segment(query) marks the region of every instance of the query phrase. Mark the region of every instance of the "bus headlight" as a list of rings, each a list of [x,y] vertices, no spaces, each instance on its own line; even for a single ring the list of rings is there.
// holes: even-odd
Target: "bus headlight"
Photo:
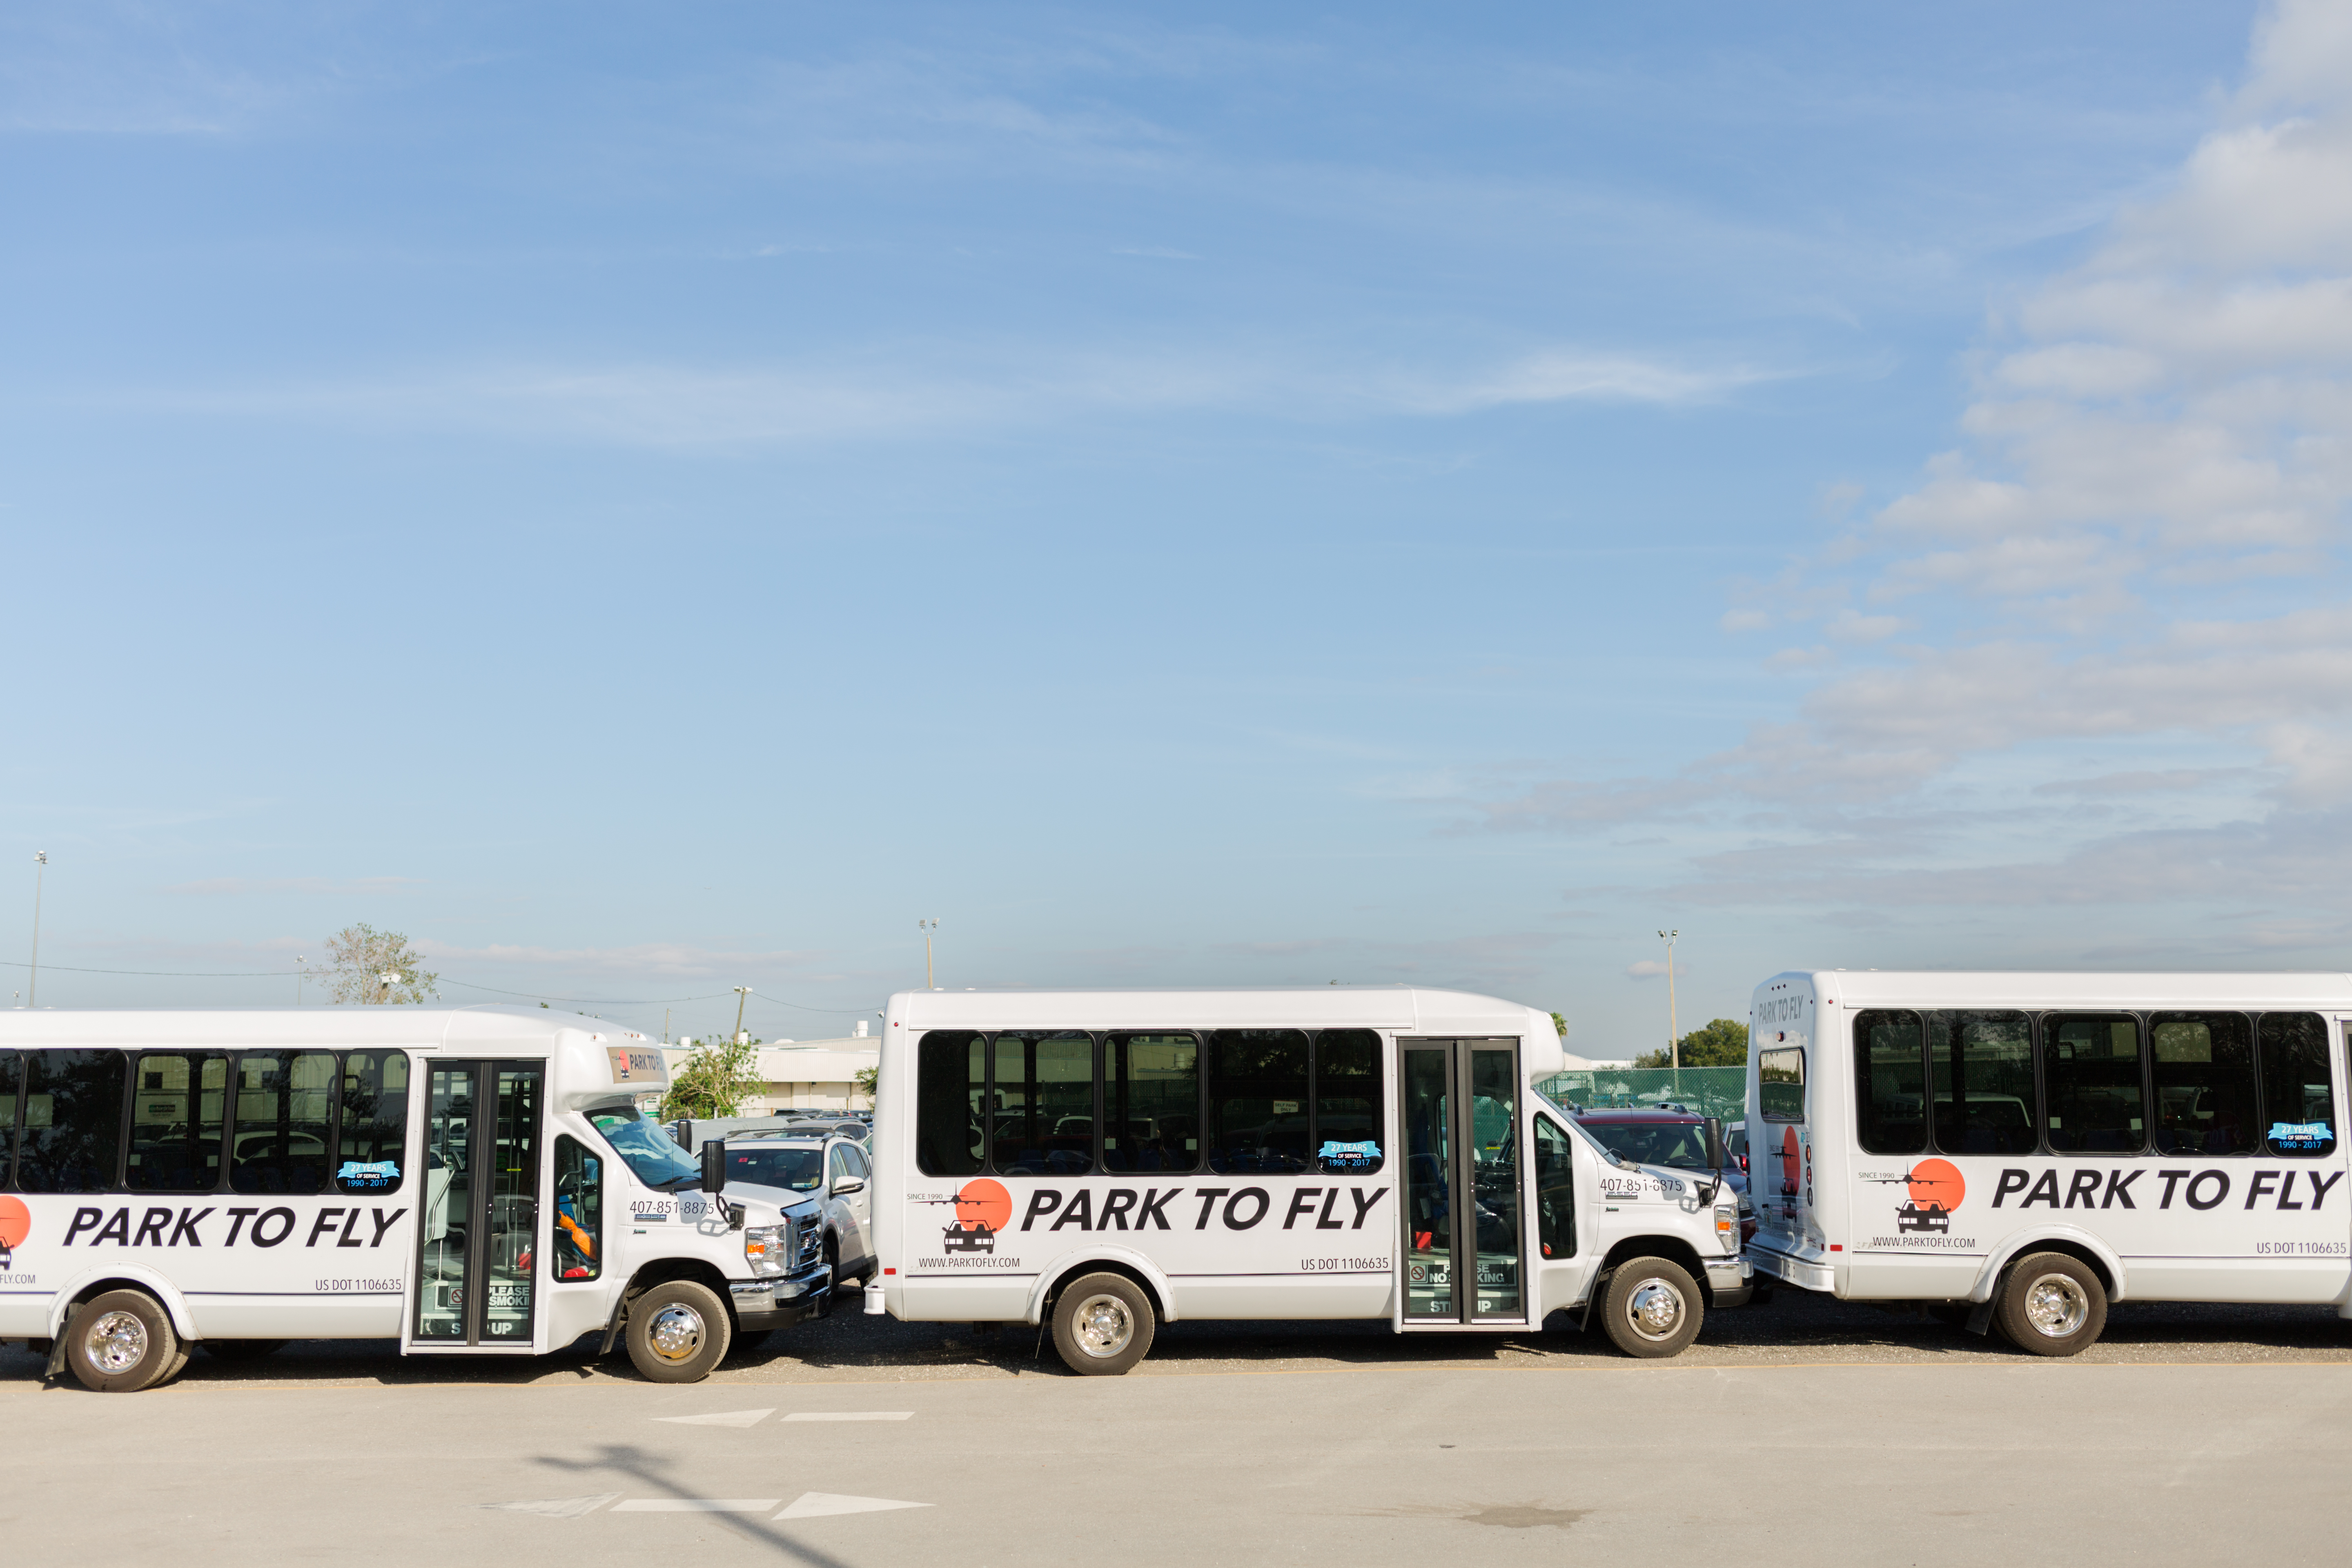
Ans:
[[[744,1232],[744,1254],[754,1274],[765,1276],[782,1275],[788,1271],[788,1224],[763,1227],[748,1227]]]
[[[1732,1206],[1719,1206],[1714,1210],[1715,1225],[1718,1241],[1726,1253],[1737,1252],[1740,1246],[1738,1215],[1737,1208]]]

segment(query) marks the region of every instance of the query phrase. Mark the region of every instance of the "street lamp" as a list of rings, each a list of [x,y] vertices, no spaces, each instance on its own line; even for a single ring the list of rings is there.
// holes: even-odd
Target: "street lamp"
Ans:
[[[932,936],[940,922],[937,918],[919,919],[919,930],[923,932],[926,949],[926,973],[927,989],[936,989],[933,963]]]
[[[739,1008],[737,1026],[734,1037],[736,1043],[741,1044],[744,1032],[742,1026],[744,1007],[753,988],[747,986],[737,986],[732,988],[739,994]]]
[[[383,1003],[389,1003],[391,990],[403,980],[402,973],[395,971],[387,971],[377,976],[383,988],[381,998]]]
[[[1670,1016],[1669,1037],[1670,1059],[1675,1075],[1674,1083],[1675,1091],[1679,1094],[1679,1043],[1675,995],[1675,942],[1679,934],[1677,930],[1660,930],[1657,934],[1666,944],[1666,975],[1669,990]]]
[[[39,926],[42,886],[47,858],[46,851],[37,851],[35,858],[37,865],[37,885],[30,966],[28,975],[27,1007],[37,1006],[38,931]]]

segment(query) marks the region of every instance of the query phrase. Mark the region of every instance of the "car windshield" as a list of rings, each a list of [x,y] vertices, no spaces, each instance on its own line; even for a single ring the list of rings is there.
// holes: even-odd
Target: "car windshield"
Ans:
[[[822,1148],[729,1143],[727,1151],[727,1166],[730,1182],[780,1187],[800,1192],[814,1191],[823,1177],[824,1153]]]
[[[684,1152],[658,1124],[645,1120],[633,1107],[593,1111],[588,1118],[641,1182],[658,1191],[673,1191],[700,1184],[700,1164]]]
[[[1587,1120],[1580,1124],[1601,1145],[1623,1160],[1643,1163],[1685,1169],[1708,1169],[1706,1126],[1699,1122],[1608,1122]]]

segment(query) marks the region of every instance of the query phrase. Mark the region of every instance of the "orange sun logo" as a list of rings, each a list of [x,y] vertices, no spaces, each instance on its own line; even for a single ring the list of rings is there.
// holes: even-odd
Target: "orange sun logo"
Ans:
[[[957,1194],[954,1205],[957,1221],[968,1229],[976,1229],[984,1225],[991,1232],[1001,1231],[1010,1216],[1013,1205],[1009,1191],[1000,1183],[987,1178],[965,1183]]]
[[[1964,1199],[1965,1184],[1959,1170],[1949,1162],[1940,1159],[1920,1161],[1908,1173],[1908,1192],[1912,1203],[1923,1211],[1933,1205],[1948,1214],[1957,1210]]]
[[[5,1272],[10,1267],[12,1250],[26,1239],[30,1231],[31,1218],[27,1206],[18,1198],[0,1194],[0,1272]]]

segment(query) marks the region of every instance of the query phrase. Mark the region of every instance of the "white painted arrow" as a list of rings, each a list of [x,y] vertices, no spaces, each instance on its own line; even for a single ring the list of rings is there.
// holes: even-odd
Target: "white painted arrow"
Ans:
[[[781,1521],[931,1507],[926,1503],[813,1492],[803,1494],[773,1518]]]
[[[520,1512],[541,1516],[571,1518],[583,1516],[607,1503],[615,1501],[622,1494],[609,1493],[561,1500],[506,1502],[480,1505],[487,1510]]]
[[[743,1428],[752,1426],[774,1412],[774,1406],[758,1409],[656,1418],[659,1421],[675,1424]]]

